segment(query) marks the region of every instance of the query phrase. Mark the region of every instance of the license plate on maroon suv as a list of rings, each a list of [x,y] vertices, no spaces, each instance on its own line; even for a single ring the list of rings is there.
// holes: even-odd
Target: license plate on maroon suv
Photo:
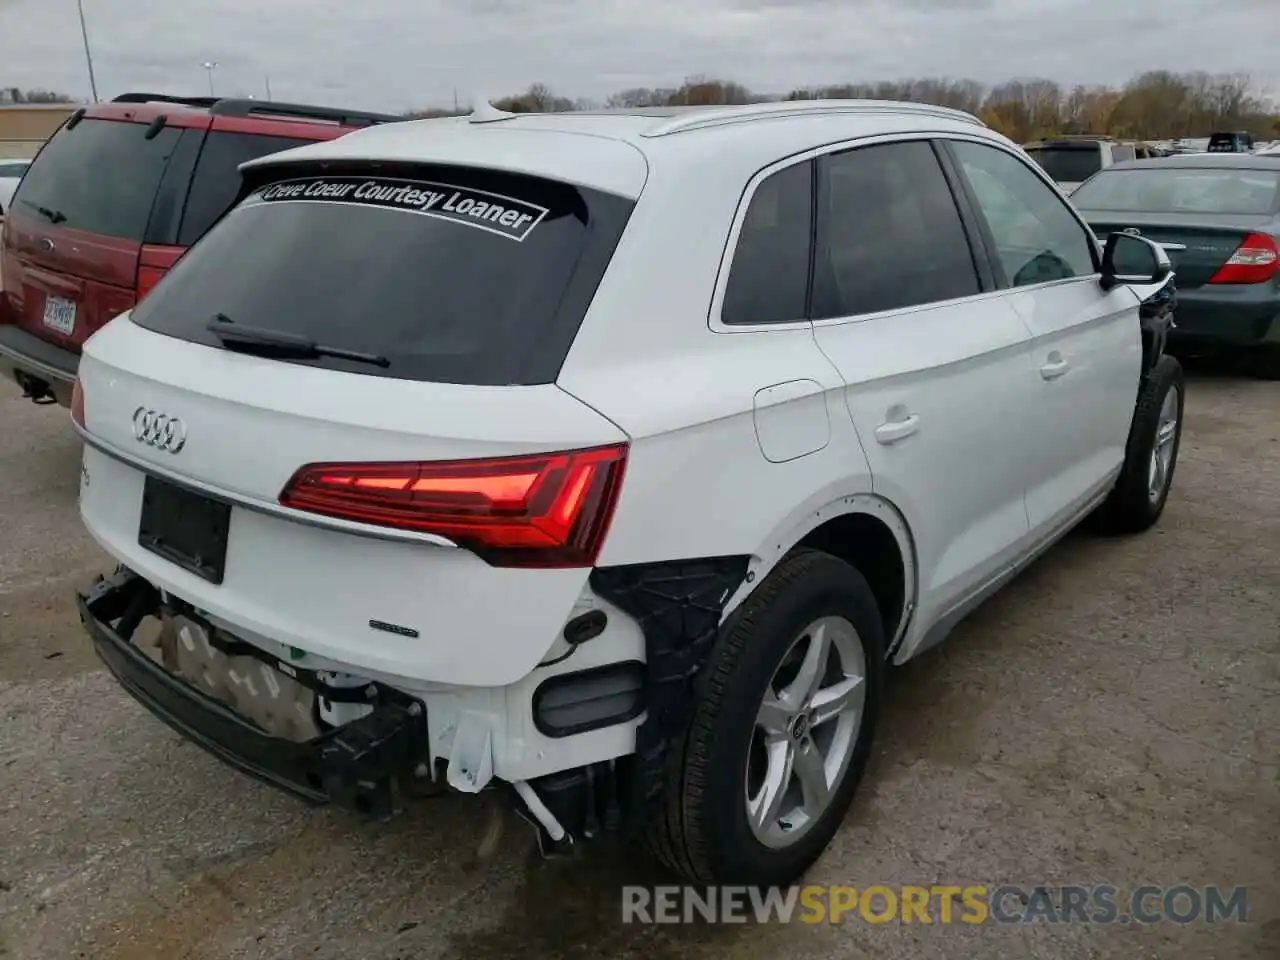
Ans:
[[[231,506],[149,475],[145,478],[138,539],[140,545],[186,570],[214,584],[220,584],[224,576]]]
[[[75,328],[77,307],[74,301],[59,297],[49,296],[45,301],[42,321],[44,325],[66,336],[72,336]]]

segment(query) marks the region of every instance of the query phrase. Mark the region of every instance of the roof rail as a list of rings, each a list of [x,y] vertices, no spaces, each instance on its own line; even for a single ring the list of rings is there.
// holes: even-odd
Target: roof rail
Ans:
[[[142,92],[128,92],[114,97],[111,102],[116,103],[170,103],[202,108],[211,108],[219,99],[215,97],[184,97],[162,94]]]
[[[904,113],[970,123],[979,126],[986,126],[978,117],[966,112],[941,106],[903,101],[844,99],[820,99],[814,100],[776,101],[738,105],[720,105],[689,108],[688,112],[669,119],[643,132],[644,137],[660,137],[691,130],[732,123],[782,117],[858,114],[868,115]]]
[[[406,121],[405,117],[401,116],[346,109],[249,99],[219,99],[210,105],[210,113],[220,116],[245,117],[257,115],[300,118],[327,121],[346,126],[368,126],[385,123]]]

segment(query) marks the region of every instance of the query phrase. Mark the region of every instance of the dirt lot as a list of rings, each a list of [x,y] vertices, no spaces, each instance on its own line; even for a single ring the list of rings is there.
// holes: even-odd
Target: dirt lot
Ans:
[[[889,957],[1280,958],[1280,387],[1202,371],[1191,382],[1186,434],[1173,496],[1160,528],[1138,539],[1110,542],[1076,534],[967,622],[949,643],[899,672],[877,755],[844,830],[811,879],[835,884],[1087,883],[1248,886],[1248,924],[872,926],[855,919],[838,926],[627,926],[620,923],[619,884],[645,871],[615,859],[546,863],[530,858],[531,835],[513,823],[490,862],[473,860],[482,819],[473,800],[441,798],[389,826],[362,826],[335,812],[310,810],[227,769],[169,731],[118,690],[92,656],[75,616],[72,592],[108,563],[79,526],[76,506],[78,445],[61,409],[31,407],[0,383],[0,958],[360,958],[651,957],[782,958]]]

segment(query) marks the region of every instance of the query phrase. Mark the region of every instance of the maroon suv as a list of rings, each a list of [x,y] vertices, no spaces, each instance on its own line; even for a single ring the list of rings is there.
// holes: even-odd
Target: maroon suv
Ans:
[[[131,92],[106,103],[77,109],[41,149],[16,191],[0,234],[0,374],[16,381],[34,402],[69,404],[83,342],[110,319],[131,308],[232,203],[240,186],[238,166],[248,160],[312,142],[333,139],[359,127],[404,119],[396,116],[254,100],[174,97]]]

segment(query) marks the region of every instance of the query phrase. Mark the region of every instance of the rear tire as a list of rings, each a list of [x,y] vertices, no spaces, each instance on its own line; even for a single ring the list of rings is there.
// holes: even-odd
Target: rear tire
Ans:
[[[885,667],[883,627],[874,596],[860,572],[829,554],[803,549],[784,559],[727,621],[697,683],[693,718],[682,740],[673,747],[661,813],[650,826],[648,843],[659,861],[691,882],[769,886],[791,884],[820,857],[839,828],[863,773],[874,734]],[[820,661],[807,659],[817,650],[827,651]],[[790,750],[791,760],[778,759]]]
[[[1099,511],[1099,520],[1104,531],[1123,534],[1142,532],[1155,524],[1163,512],[1171,487],[1179,453],[1184,411],[1185,383],[1182,367],[1174,357],[1163,355],[1143,380],[1128,440],[1124,465],[1113,489]]]

